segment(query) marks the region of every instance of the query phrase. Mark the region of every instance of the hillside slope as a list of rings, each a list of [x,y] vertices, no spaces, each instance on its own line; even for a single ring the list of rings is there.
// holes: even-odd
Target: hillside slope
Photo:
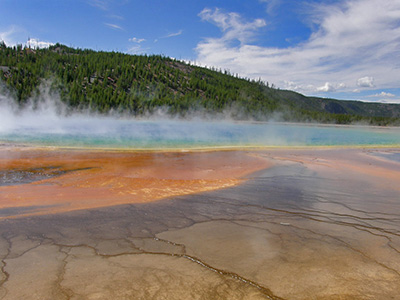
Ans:
[[[346,101],[309,97],[290,91],[276,89],[263,82],[246,79],[235,76],[226,71],[204,68],[158,55],[142,56],[111,52],[98,52],[91,50],[74,49],[58,44],[47,49],[25,49],[20,46],[11,48],[1,43],[0,48],[0,77],[12,92],[15,100],[22,107],[29,101],[39,101],[43,88],[47,84],[50,95],[58,95],[71,110],[87,109],[103,113],[114,111],[125,114],[138,115],[151,112],[159,108],[165,109],[169,114],[185,116],[189,113],[198,112],[209,115],[224,112],[236,119],[266,120],[277,115],[284,121],[311,121],[346,124],[353,122],[363,122],[381,125],[400,124],[400,105],[367,103],[356,101]]]

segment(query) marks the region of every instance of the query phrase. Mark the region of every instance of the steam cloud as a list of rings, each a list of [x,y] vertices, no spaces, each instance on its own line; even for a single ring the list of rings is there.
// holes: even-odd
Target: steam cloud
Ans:
[[[287,135],[282,135],[278,138],[274,131],[273,126],[263,127],[254,124],[233,122],[230,118],[231,112],[221,113],[207,119],[204,112],[198,111],[189,113],[186,119],[168,116],[165,110],[161,109],[140,118],[135,118],[111,113],[106,116],[88,112],[71,112],[61,100],[57,94],[51,93],[49,88],[50,84],[43,84],[37,97],[29,100],[27,105],[19,108],[10,93],[4,86],[0,86],[0,141],[11,142],[34,143],[65,146],[123,147],[142,148],[170,148],[234,146],[275,144],[282,145],[287,144]]]
[[[183,148],[265,146],[352,144],[366,144],[373,143],[400,144],[400,132],[385,136],[386,140],[374,140],[368,129],[342,127],[291,125],[272,122],[259,123],[251,122],[236,122],[230,119],[232,112],[217,115],[210,119],[200,112],[200,116],[195,112],[189,114],[190,120],[170,117],[161,109],[152,114],[139,118],[135,118],[111,113],[107,116],[95,114],[91,112],[72,112],[64,105],[56,94],[52,94],[47,85],[43,85],[37,98],[29,100],[27,105],[22,108],[18,107],[9,92],[4,86],[0,86],[0,143],[29,143],[56,146],[71,147],[130,148]]]

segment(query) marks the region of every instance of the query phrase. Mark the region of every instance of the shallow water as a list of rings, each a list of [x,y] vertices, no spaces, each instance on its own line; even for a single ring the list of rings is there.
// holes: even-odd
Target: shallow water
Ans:
[[[264,146],[355,145],[400,145],[400,128],[382,128],[362,126],[330,126],[302,125],[275,123],[242,123],[206,121],[145,121],[119,120],[108,118],[82,118],[72,117],[70,118],[50,120],[50,122],[16,123],[11,126],[0,128],[0,141],[6,142],[29,143],[54,146],[75,147],[120,148],[150,149],[167,148],[179,149],[184,148]]]
[[[248,181],[236,187],[193,195],[180,196],[151,203],[125,205],[59,214],[2,220],[0,228],[0,251],[2,266],[0,276],[0,299],[258,299],[397,299],[400,294],[400,192],[398,185],[400,166],[375,157],[372,150],[275,150],[256,152],[275,163],[273,167],[248,176]]]
[[[376,152],[375,155],[379,156],[386,159],[396,162],[400,162],[400,153],[398,152]]]

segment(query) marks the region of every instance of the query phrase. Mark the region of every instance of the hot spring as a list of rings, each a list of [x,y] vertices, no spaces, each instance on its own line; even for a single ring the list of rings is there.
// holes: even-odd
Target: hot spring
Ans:
[[[14,143],[24,143],[47,146],[108,148],[153,149],[181,149],[251,147],[288,146],[344,146],[359,145],[363,146],[374,145],[400,145],[400,128],[383,128],[363,126],[341,126],[304,124],[266,123],[198,120],[194,121],[168,120],[144,120],[118,119],[107,117],[73,116],[69,117],[42,117],[32,115],[28,118],[24,117],[14,117],[4,121],[0,125],[0,141]]]
[[[158,118],[139,120],[75,114],[65,118],[51,111],[16,111],[0,108],[0,299],[70,299],[74,298],[97,299],[276,299],[397,299],[400,292],[400,187],[400,164],[399,160],[400,128],[273,123],[196,120],[187,121]]]

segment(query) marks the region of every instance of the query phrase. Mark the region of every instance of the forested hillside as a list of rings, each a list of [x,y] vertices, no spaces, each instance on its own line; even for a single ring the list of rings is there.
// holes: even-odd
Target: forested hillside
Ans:
[[[58,44],[46,49],[32,49],[20,47],[7,47],[4,43],[0,45],[0,77],[14,96],[15,101],[21,106],[30,101],[37,99],[44,82],[50,83],[51,93],[59,94],[61,99],[72,110],[91,110],[103,113],[114,111],[125,114],[140,115],[163,107],[169,114],[185,116],[188,112],[199,112],[210,115],[220,112],[229,112],[233,118],[240,119],[266,120],[277,115],[284,121],[311,121],[346,124],[353,122],[362,122],[381,125],[400,125],[400,105],[378,104],[307,97],[294,92],[276,89],[263,82],[241,78],[226,71],[203,68],[162,56],[130,55],[122,53],[75,49]]]

